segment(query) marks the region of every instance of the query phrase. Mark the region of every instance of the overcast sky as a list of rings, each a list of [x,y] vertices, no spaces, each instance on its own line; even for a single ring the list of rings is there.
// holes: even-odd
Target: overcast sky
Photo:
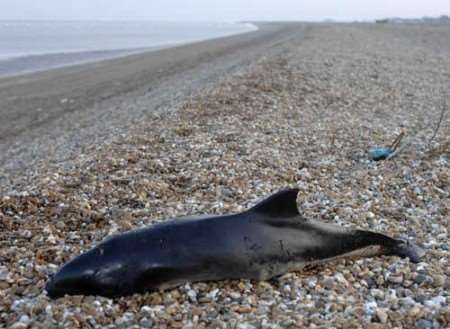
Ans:
[[[0,0],[0,19],[47,19],[70,20],[76,19],[95,20],[176,20],[225,21],[248,20],[321,20],[329,18],[339,20],[362,20],[394,16],[405,17],[437,16],[443,14],[450,15],[450,0]]]

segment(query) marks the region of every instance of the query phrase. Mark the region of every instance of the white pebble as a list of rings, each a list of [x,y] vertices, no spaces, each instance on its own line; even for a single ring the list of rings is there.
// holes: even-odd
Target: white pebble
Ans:
[[[425,301],[425,305],[431,308],[437,308],[441,307],[441,306],[446,304],[446,298],[442,296],[439,296],[435,297],[430,300]]]
[[[375,311],[378,305],[377,304],[375,301],[373,301],[364,304],[364,311],[366,315],[370,315],[374,314]]]
[[[197,299],[197,293],[193,290],[189,290],[187,293],[188,297],[192,300],[190,301],[196,301]]]

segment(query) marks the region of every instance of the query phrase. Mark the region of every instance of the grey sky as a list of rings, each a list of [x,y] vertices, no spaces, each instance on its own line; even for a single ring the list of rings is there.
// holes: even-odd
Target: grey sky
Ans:
[[[0,0],[0,19],[80,19],[93,20],[97,19],[116,20],[133,20],[137,19],[152,20],[181,20],[224,21],[247,20],[322,20],[328,18],[340,20],[358,20],[397,16],[406,17],[437,16],[443,14],[450,15],[450,0]]]

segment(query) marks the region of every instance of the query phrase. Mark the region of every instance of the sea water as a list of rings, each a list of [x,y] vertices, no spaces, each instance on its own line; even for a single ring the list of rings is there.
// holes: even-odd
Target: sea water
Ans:
[[[0,75],[9,75],[17,71],[32,71],[55,66],[67,65],[92,60],[99,60],[132,51],[170,46],[247,32],[257,29],[254,25],[243,23],[174,22],[154,22],[144,21],[140,22],[88,21],[0,21]]]

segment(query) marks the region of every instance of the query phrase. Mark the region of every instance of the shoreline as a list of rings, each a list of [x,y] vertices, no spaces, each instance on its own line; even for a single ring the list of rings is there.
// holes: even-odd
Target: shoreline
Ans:
[[[163,49],[168,49],[185,45],[208,41],[221,38],[235,36],[243,34],[255,32],[259,29],[256,24],[246,23],[234,23],[242,25],[242,29],[246,26],[247,30],[228,34],[171,43],[152,45],[146,47],[134,48],[106,49],[86,50],[37,54],[26,54],[12,57],[0,58],[0,79],[4,78],[20,76],[32,73],[43,72],[55,69],[60,68],[99,62],[119,58],[125,57],[130,55],[147,53]]]
[[[136,122],[144,120],[153,114],[168,111],[178,102],[201,89],[212,85],[228,74],[264,55],[278,51],[274,45],[300,30],[303,24],[258,24],[259,30],[198,42],[91,63],[72,66],[11,77],[0,78],[0,116],[5,119],[0,122],[0,191],[15,185],[16,180],[29,182],[28,177],[37,177],[36,168],[50,163],[62,165],[91,145],[98,145],[117,138],[118,131],[125,132]]]
[[[161,49],[173,47],[177,45],[168,45],[165,47],[155,47],[132,49],[104,50],[61,53],[27,55],[4,59],[0,60],[0,78],[9,78],[16,77],[33,73],[44,72],[59,68],[67,67],[86,64],[100,62],[107,60],[124,57],[130,55],[154,51]]]

